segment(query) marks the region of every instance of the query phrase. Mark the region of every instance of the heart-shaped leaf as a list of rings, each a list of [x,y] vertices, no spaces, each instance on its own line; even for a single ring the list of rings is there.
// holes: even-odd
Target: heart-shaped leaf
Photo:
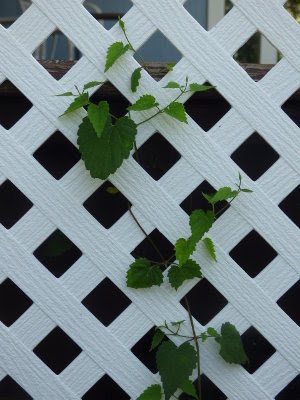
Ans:
[[[188,380],[193,371],[196,366],[197,360],[196,352],[193,346],[189,343],[185,343],[178,347],[172,341],[168,341],[161,344],[156,354],[156,362],[161,378],[165,395],[165,399],[169,400],[178,388]]]

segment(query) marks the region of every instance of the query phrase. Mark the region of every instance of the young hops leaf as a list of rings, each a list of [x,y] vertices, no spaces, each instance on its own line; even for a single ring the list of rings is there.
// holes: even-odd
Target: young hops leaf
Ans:
[[[176,62],[174,62],[166,64],[165,68],[169,71],[173,71],[173,69],[176,64]]]
[[[165,335],[164,332],[159,329],[156,329],[155,333],[152,339],[151,347],[149,351],[151,351],[157,347],[162,341]]]
[[[132,120],[127,117],[123,117],[117,120],[114,126],[112,125],[110,115],[107,119],[106,123],[100,138],[99,138],[88,117],[85,117],[79,127],[77,143],[86,167],[90,172],[91,176],[94,178],[106,179],[111,174],[115,172],[121,165],[124,159],[128,158],[133,145],[137,130],[136,125]]]
[[[160,385],[158,384],[154,384],[147,388],[137,399],[138,400],[161,400],[162,398],[162,389]]]
[[[105,82],[96,81],[92,81],[87,83],[86,83],[83,88],[83,90],[86,90],[100,85],[104,83]]]
[[[187,124],[187,118],[184,106],[182,103],[177,102],[173,102],[163,110],[170,116],[178,120]]]
[[[207,334],[213,337],[216,337],[214,338],[220,337],[220,335],[216,330],[216,329],[212,327],[208,327],[207,330]]]
[[[176,290],[182,285],[185,280],[196,278],[196,277],[201,278],[202,276],[201,269],[199,265],[194,261],[190,259],[182,266],[172,265],[170,268],[168,274],[169,281],[172,287],[176,289]]]
[[[215,194],[204,194],[203,192],[203,196],[210,202],[208,203],[214,204],[220,201],[228,199],[235,197],[238,193],[238,192],[234,190],[234,191],[229,187],[222,187],[224,188],[220,188]]]
[[[156,362],[162,382],[165,396],[165,400],[169,400],[176,390],[184,384],[189,378],[196,366],[197,360],[196,352],[193,346],[189,343],[185,343],[178,347],[172,341],[165,341],[160,346],[156,354]]]
[[[194,92],[197,92],[209,90],[213,88],[214,88],[214,86],[208,85],[201,85],[197,83],[191,83],[190,86],[190,90]]]
[[[89,97],[88,93],[83,93],[76,97],[73,101],[69,106],[65,112],[60,116],[62,116],[66,115],[76,110],[82,108],[80,107],[86,106],[89,102]]]
[[[244,188],[240,190],[243,192],[248,193],[253,193],[253,191],[249,189]]]
[[[179,88],[181,87],[177,82],[172,81],[168,82],[168,84],[162,88],[169,88],[173,89],[177,88],[181,89]]]
[[[119,17],[121,16],[118,16],[118,21],[119,25],[123,32],[125,32],[125,25],[124,21]]]
[[[197,393],[194,385],[190,380],[186,380],[180,387],[180,389],[185,393],[191,396],[196,399],[198,399]]]
[[[135,103],[127,108],[130,111],[141,111],[153,108],[154,107],[158,106],[158,104],[154,96],[147,94],[142,96],[141,96]]]
[[[136,92],[139,85],[139,81],[141,77],[141,72],[142,68],[140,67],[136,69],[135,70],[131,77],[131,88],[132,92]]]
[[[214,221],[214,213],[210,210],[206,212],[202,209],[198,209],[193,211],[190,217],[190,224],[192,235],[191,240],[195,242],[195,244],[200,240],[206,232],[208,232],[212,225]]]
[[[163,281],[163,275],[161,269],[156,265],[152,265],[149,259],[141,258],[136,260],[131,264],[129,269],[127,273],[127,286],[135,289],[142,288],[148,288],[156,285],[160,286]]]
[[[98,138],[100,138],[106,123],[107,119],[109,115],[109,105],[107,101],[100,101],[98,105],[98,106],[94,104],[90,104],[88,107],[88,115],[89,119],[93,126],[93,127],[97,134]]]
[[[214,244],[211,238],[207,237],[203,239],[204,244],[210,255],[214,261],[217,261],[216,256]]]
[[[195,243],[189,239],[187,240],[183,238],[181,238],[176,241],[175,246],[175,250],[176,258],[179,262],[179,266],[185,264],[194,251],[195,249]]]
[[[115,42],[108,48],[106,60],[105,71],[103,72],[105,72],[110,68],[111,68],[114,63],[128,50],[129,50],[130,46],[128,44],[124,46],[125,45],[121,42]]]
[[[244,350],[242,342],[241,337],[235,326],[227,322],[222,325],[221,330],[221,336],[214,338],[220,345],[220,351],[219,353],[224,360],[229,363],[240,364],[244,364],[249,361],[247,356]]]

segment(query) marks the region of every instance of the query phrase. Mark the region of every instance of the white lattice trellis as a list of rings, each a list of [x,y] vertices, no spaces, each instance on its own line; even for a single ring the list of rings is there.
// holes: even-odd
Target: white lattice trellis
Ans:
[[[92,180],[80,161],[59,181],[54,180],[31,155],[57,129],[76,145],[76,132],[84,111],[67,118],[58,119],[68,104],[67,100],[52,95],[73,89],[73,85],[95,80],[109,80],[133,103],[141,93],[154,93],[161,104],[167,104],[172,95],[162,88],[168,80],[184,81],[186,75],[198,82],[210,81],[233,107],[207,134],[190,118],[187,127],[163,115],[141,127],[137,140],[140,147],[157,129],[183,156],[157,183],[131,158],[110,179],[133,205],[133,210],[147,232],[156,228],[173,243],[180,236],[189,234],[188,217],[179,205],[205,178],[215,187],[234,184],[238,169],[229,155],[256,130],[280,155],[280,159],[255,183],[245,175],[244,184],[255,191],[251,196],[241,196],[213,227],[211,235],[216,243],[218,263],[213,266],[201,251],[195,254],[207,279],[227,298],[229,304],[210,322],[217,327],[229,319],[242,333],[252,325],[276,348],[276,352],[251,376],[244,368],[228,366],[219,357],[213,343],[202,346],[202,371],[232,400],[272,400],[300,371],[300,327],[286,315],[276,302],[300,277],[299,257],[300,243],[297,227],[277,206],[297,185],[299,170],[299,129],[282,110],[280,105],[300,87],[300,27],[283,7],[284,0],[232,0],[234,7],[211,31],[206,32],[183,7],[184,0],[133,0],[133,6],[124,18],[131,41],[137,49],[158,29],[176,46],[183,56],[177,67],[158,83],[143,71],[139,94],[131,93],[128,83],[137,63],[129,53],[104,75],[106,51],[111,42],[124,39],[118,25],[107,31],[89,13],[78,0],[33,0],[33,5],[8,29],[0,28],[0,80],[10,79],[34,106],[9,132],[0,127],[0,183],[8,179],[26,195],[34,205],[9,231],[0,226],[0,281],[10,278],[34,303],[10,328],[0,322],[0,380],[8,374],[35,399],[80,399],[103,375],[108,374],[133,400],[150,384],[158,379],[129,350],[150,328],[166,318],[173,320],[186,319],[186,313],[179,301],[197,282],[191,281],[175,292],[166,285],[162,288],[142,291],[129,290],[125,284],[125,273],[133,259],[130,253],[144,238],[128,212],[107,232],[81,205],[102,183],[97,180]],[[82,53],[83,57],[60,81],[56,81],[30,54],[58,27]],[[233,59],[231,55],[259,29],[283,55],[282,60],[258,83],[254,82]],[[32,253],[58,227],[84,254],[61,278],[57,279],[39,263]],[[132,300],[130,306],[106,328],[80,303],[107,276]],[[255,279],[251,279],[227,254],[253,228],[277,251],[278,255]],[[60,375],[55,375],[31,350],[57,325],[83,350],[80,354]]]

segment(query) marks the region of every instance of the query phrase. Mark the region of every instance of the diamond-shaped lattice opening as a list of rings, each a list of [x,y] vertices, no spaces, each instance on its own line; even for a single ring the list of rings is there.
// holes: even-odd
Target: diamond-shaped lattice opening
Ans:
[[[32,350],[55,374],[60,374],[82,351],[80,347],[60,328],[56,327]]]
[[[0,92],[3,96],[1,103],[0,112],[0,123],[5,129],[9,129],[13,127],[29,110],[32,106],[32,103],[26,98],[24,94],[17,89],[10,81],[6,80],[0,85]]]
[[[208,28],[207,27],[207,17],[206,12],[203,12],[205,8],[204,9],[205,6],[204,1],[194,0],[187,0],[183,6],[204,29]]]
[[[0,222],[6,229],[10,229],[14,224],[26,214],[33,205],[31,201],[10,181],[6,179],[0,187]]]
[[[103,226],[108,229],[120,219],[128,210],[131,206],[131,204],[121,192],[115,189],[115,187],[108,181],[107,181],[97,189],[83,204],[87,211]]]
[[[33,252],[34,256],[57,278],[61,276],[81,257],[82,253],[77,247],[76,245],[72,243],[68,237],[63,234],[60,230],[56,230]]]
[[[97,21],[103,25],[106,29],[110,29],[116,24],[119,15],[121,17],[129,11],[133,4],[130,0],[122,0],[121,2],[109,1],[87,1],[83,3],[85,7]]]
[[[277,255],[277,253],[256,231],[252,230],[249,234],[242,239],[230,252],[229,254],[233,259],[249,276],[253,278],[259,274]]]
[[[101,101],[105,100],[109,102],[110,110],[111,114],[119,118],[127,114],[128,113],[127,108],[130,104],[130,103],[122,93],[113,85],[108,81],[97,89],[95,93],[90,97],[90,101],[97,104]],[[115,121],[112,119],[112,123]]]
[[[12,281],[9,279],[5,279],[0,285],[0,302],[1,306],[0,309],[0,321],[4,324],[9,327],[33,304],[32,300]]]
[[[59,180],[79,161],[81,157],[80,153],[76,147],[61,133],[57,131],[36,150],[33,155],[36,160],[56,179]]]
[[[202,396],[202,400],[226,400],[227,397],[224,394],[206,375],[202,374],[201,375],[201,380]],[[182,393],[179,397],[180,400],[191,400],[190,396],[184,393]],[[197,384],[197,380],[193,381],[197,393],[198,395]]]
[[[158,180],[178,161],[181,157],[180,153],[159,133],[155,133],[143,144],[133,156],[135,159],[146,171],[153,179]]]
[[[82,400],[94,400],[98,399],[109,400],[126,400],[131,398],[112,378],[106,374],[94,385],[86,392],[82,398]]]
[[[174,246],[159,230],[155,229],[148,235],[148,238],[145,238],[131,253],[132,256],[136,258],[140,258],[144,257],[157,262],[168,261],[168,265],[176,258],[171,256],[174,254]]]
[[[299,24],[300,22],[300,4],[299,0],[287,0],[284,5],[284,6],[286,9]]]
[[[300,215],[299,211],[300,207],[300,186],[299,184],[279,205],[280,209],[299,227],[300,227]]]
[[[83,299],[82,304],[99,320],[106,326],[110,325],[131,303],[129,299],[110,279],[106,278],[97,285],[93,291],[92,291]]]
[[[255,181],[262,175],[279,159],[279,155],[259,134],[255,132],[235,150],[231,157],[242,169],[251,179]]]
[[[197,319],[201,323],[199,324],[205,325],[215,316],[226,306],[228,302],[224,296],[206,279],[202,278],[185,296],[188,300],[193,317]],[[186,308],[185,298],[181,298],[183,299],[179,302]],[[205,307],[198,306],[202,304],[205,304]]]
[[[158,371],[156,364],[156,349],[149,351],[151,347],[153,337],[155,333],[155,327],[153,327],[131,348],[132,353],[153,373],[157,373]],[[164,340],[168,340],[166,336]]]
[[[259,32],[255,32],[248,40],[243,46],[241,46],[233,56],[236,61],[240,63],[250,63],[259,64],[261,61],[261,57],[264,57],[265,54],[270,54],[273,48],[270,42]],[[277,51],[274,49],[275,54],[270,60],[268,63],[271,69],[277,62],[278,58]],[[260,80],[263,76],[257,76],[253,79],[257,80],[256,81]],[[246,71],[250,76],[251,69],[246,69]]]
[[[178,62],[182,57],[182,55],[178,49],[158,30],[156,30],[144,44],[139,50],[139,52],[147,62],[153,62],[153,61],[170,63],[171,62]],[[135,58],[139,61],[139,59],[135,54]]]
[[[296,400],[300,398],[300,375],[298,375],[274,398],[277,400]]]
[[[249,359],[249,363],[244,364],[243,367],[251,374],[253,373],[273,355],[277,350],[267,341],[265,337],[260,334],[255,328],[251,326],[248,330],[243,333],[242,338],[243,344],[247,355]]]
[[[196,93],[189,98],[185,103],[185,107],[187,112],[192,119],[205,131],[209,131],[231,108],[231,106],[225,98],[215,89],[210,89],[212,90]],[[207,81],[205,84],[210,85]]]
[[[203,181],[179,206],[189,215],[191,215],[192,211],[196,209],[211,210],[211,206],[209,202],[205,199],[202,193],[212,194],[216,192],[213,186],[210,185],[207,181]],[[215,204],[216,218],[219,218],[226,210],[230,206],[227,201],[222,201]]]
[[[277,303],[291,319],[293,319],[300,327],[300,310],[299,306],[300,292],[300,280],[290,288],[277,302]]]
[[[298,127],[300,127],[300,123],[299,106],[299,94],[300,88],[298,88],[298,89],[291,97],[284,102],[281,108],[290,118]]]
[[[35,50],[33,54],[36,59],[39,60],[78,60],[81,58],[82,54],[68,37],[66,37],[60,30],[54,30],[52,34],[41,43]],[[66,67],[65,70],[61,70],[59,74],[57,74],[56,79],[60,79],[67,71]],[[47,68],[47,63],[42,62],[41,65]]]
[[[3,400],[31,400],[32,398],[18,383],[9,376],[8,375],[0,381],[0,399]]]

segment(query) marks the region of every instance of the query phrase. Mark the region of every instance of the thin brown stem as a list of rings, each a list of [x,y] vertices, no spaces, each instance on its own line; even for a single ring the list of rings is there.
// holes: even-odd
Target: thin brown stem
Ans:
[[[193,339],[195,344],[197,356],[197,374],[198,392],[198,396],[199,400],[202,400],[201,380],[200,361],[200,346],[199,348],[198,338],[196,333],[192,315],[189,303],[187,297],[185,296],[184,298],[188,312],[190,322],[193,334]]]

